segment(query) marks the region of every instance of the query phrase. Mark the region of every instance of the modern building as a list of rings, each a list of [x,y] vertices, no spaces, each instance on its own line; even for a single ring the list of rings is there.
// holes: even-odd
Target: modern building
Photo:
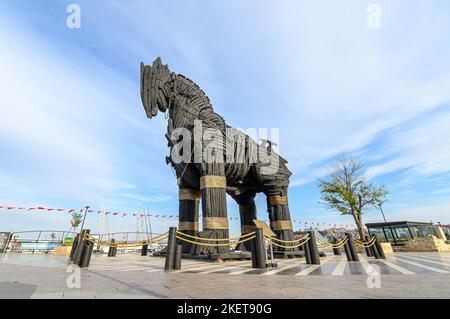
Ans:
[[[406,241],[428,236],[428,235],[432,235],[437,236],[436,230],[431,222],[422,222],[402,221],[393,222],[371,223],[366,224],[367,229],[370,236],[374,235],[382,242],[389,242],[395,245],[400,245]]]

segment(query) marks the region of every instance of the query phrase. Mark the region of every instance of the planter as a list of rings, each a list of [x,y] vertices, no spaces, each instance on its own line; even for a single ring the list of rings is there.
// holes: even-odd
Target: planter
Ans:
[[[66,256],[68,257],[72,248],[72,246],[58,246],[60,247],[56,247],[52,252],[53,255],[58,256]]]

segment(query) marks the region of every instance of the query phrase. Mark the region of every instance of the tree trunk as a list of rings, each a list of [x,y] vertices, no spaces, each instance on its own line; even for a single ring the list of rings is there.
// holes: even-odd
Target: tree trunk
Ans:
[[[365,239],[365,235],[363,227],[360,213],[356,212],[358,211],[354,211],[353,210],[352,215],[355,221],[357,228],[359,234],[360,240],[364,241]]]

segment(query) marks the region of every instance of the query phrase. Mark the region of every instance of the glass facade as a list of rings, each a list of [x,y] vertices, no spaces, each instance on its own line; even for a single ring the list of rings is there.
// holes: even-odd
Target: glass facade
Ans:
[[[390,242],[394,244],[401,244],[409,240],[411,240],[432,235],[437,236],[434,226],[430,223],[404,222],[390,222],[386,223],[368,224],[366,225],[369,233],[371,236],[375,236],[382,242]]]

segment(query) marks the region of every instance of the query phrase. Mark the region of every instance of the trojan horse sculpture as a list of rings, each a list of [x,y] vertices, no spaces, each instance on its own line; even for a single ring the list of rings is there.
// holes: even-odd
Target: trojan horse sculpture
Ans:
[[[251,138],[240,131],[232,128],[226,124],[224,119],[214,111],[208,97],[195,83],[182,75],[170,71],[167,65],[163,65],[158,57],[151,66],[141,63],[140,74],[141,97],[147,116],[151,118],[157,115],[158,111],[165,112],[168,123],[166,138],[171,149],[171,156],[166,157],[166,162],[172,166],[176,173],[179,190],[179,230],[191,235],[204,238],[219,239],[229,238],[229,231],[226,201],[227,192],[239,204],[242,236],[256,229],[253,222],[256,217],[256,207],[254,199],[257,192],[262,192],[266,195],[270,224],[278,239],[287,240],[294,239],[287,197],[288,186],[291,173],[286,166],[287,162],[272,150],[270,141],[259,145]],[[195,254],[225,254],[229,252],[228,246],[208,247],[193,245],[183,242],[183,252]],[[200,197],[202,205],[203,232],[199,232],[198,216]],[[188,147],[179,152],[179,145],[183,142],[189,142]],[[174,155],[183,157],[182,161],[174,159]],[[193,143],[187,139],[193,137]],[[246,241],[245,248],[250,248]]]

